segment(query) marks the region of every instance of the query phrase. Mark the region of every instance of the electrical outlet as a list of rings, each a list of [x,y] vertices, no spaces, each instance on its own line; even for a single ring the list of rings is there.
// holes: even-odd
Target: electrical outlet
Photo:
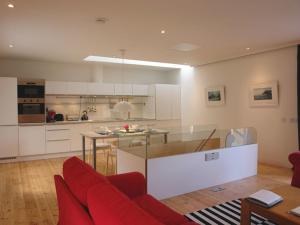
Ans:
[[[213,152],[211,153],[206,153],[205,156],[205,161],[210,161],[219,159],[219,152]]]

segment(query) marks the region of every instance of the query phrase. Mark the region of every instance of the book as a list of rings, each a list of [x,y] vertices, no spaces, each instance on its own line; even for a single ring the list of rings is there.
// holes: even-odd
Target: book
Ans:
[[[297,207],[287,212],[289,213],[297,216],[300,217],[300,206],[298,207]]]
[[[277,194],[271,191],[262,189],[262,190],[259,191],[251,195],[247,198],[248,200],[257,204],[264,207],[269,208],[283,201],[283,198]]]

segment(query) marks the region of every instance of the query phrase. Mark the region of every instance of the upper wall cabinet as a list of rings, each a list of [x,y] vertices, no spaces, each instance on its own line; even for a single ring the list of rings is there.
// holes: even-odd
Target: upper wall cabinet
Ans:
[[[45,86],[45,93],[49,95],[53,94],[54,95],[64,95],[66,94],[67,86],[67,82],[55,81],[46,81]]]
[[[165,120],[180,119],[181,117],[181,90],[179,85],[160,84],[156,84],[156,119],[159,120]]]
[[[17,106],[18,108],[17,99],[17,78],[14,78],[0,77],[0,103],[2,107],[1,109],[0,118],[0,125],[16,125],[18,122],[18,117]]]
[[[67,94],[70,95],[86,95],[88,92],[88,83],[82,82],[67,82]]]
[[[148,96],[149,94],[149,85],[145,85],[133,84],[132,87],[132,95],[137,96]]]
[[[133,91],[132,86],[131,84],[116,84],[114,85],[115,91],[115,95],[122,95],[129,96],[133,95]]]
[[[114,95],[114,84],[110,84],[96,83],[88,83],[88,95]]]

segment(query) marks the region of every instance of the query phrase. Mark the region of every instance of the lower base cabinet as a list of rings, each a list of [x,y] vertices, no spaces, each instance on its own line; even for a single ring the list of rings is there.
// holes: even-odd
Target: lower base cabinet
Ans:
[[[44,154],[46,153],[45,142],[45,126],[40,126],[36,125],[38,126],[19,126],[19,155],[22,156],[30,156]]]
[[[0,126],[0,158],[9,158],[18,156],[18,126]]]
[[[71,131],[69,127],[65,125],[49,125],[47,126],[46,127],[46,152],[47,154],[69,152],[71,147]]]

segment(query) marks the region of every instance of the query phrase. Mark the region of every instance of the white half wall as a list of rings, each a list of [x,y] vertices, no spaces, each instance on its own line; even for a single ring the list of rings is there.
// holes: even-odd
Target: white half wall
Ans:
[[[252,127],[256,128],[258,133],[259,153],[259,161],[264,163],[286,167],[290,167],[288,160],[288,154],[298,149],[297,132],[297,50],[295,46],[283,49],[244,57],[232,60],[202,66],[195,69],[183,70],[179,72],[181,81],[182,91],[182,122],[184,125],[191,124],[217,124],[219,128],[227,128]],[[249,106],[249,86],[252,84],[261,83],[276,80],[279,82],[279,106],[275,107],[266,107],[254,108]],[[226,105],[217,107],[210,107],[206,106],[205,97],[205,87],[224,85],[225,87]]]

